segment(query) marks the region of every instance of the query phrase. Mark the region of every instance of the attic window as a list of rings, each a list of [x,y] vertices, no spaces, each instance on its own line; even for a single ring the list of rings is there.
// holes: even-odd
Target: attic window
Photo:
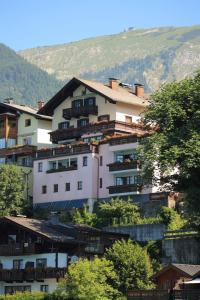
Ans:
[[[25,127],[31,126],[31,119],[26,119],[25,122]]]

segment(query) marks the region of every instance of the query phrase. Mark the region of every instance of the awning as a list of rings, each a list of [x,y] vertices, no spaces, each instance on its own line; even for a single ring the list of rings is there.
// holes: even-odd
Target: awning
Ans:
[[[200,284],[200,277],[198,277],[190,281],[186,282],[183,283],[186,284]]]

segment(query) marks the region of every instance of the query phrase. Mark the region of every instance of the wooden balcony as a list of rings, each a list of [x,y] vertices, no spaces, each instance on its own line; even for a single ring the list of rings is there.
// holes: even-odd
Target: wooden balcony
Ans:
[[[114,194],[127,193],[136,192],[140,192],[142,188],[142,184],[129,184],[125,185],[118,185],[106,187],[109,189],[109,194]]]
[[[15,281],[32,281],[37,280],[39,281],[45,279],[54,278],[58,279],[60,278],[64,278],[64,277],[66,273],[66,268],[28,268],[26,269],[20,269],[22,270],[13,269],[9,270],[5,269],[0,270],[0,281],[12,282]]]
[[[74,165],[68,167],[64,167],[60,168],[62,167],[55,169],[50,169],[46,171],[46,173],[50,173],[63,172],[77,170],[78,169],[77,165],[72,166]]]
[[[115,162],[107,165],[109,168],[109,172],[114,172],[126,170],[138,170],[140,167],[140,162],[137,160],[132,160],[134,161],[122,162]]]
[[[14,256],[28,254],[32,254],[40,252],[40,246],[35,244],[21,243],[16,243],[14,244],[6,244],[0,245],[0,256]]]
[[[98,107],[97,105],[93,105],[91,106],[73,107],[72,108],[64,109],[63,112],[63,118],[67,119],[71,119],[72,117],[77,118],[81,116],[87,117],[88,116],[91,114],[92,115],[98,115]]]
[[[40,159],[40,158],[55,157],[73,155],[83,154],[93,152],[91,151],[95,150],[93,145],[93,147],[90,145],[86,143],[85,144],[75,145],[68,145],[50,149],[40,150],[37,151],[37,158]]]
[[[52,143],[57,143],[60,141],[62,141],[70,139],[78,139],[84,134],[88,134],[92,133],[101,132],[104,134],[111,134],[115,132],[126,133],[136,133],[140,134],[144,132],[140,125],[138,125],[134,123],[128,123],[112,120],[114,121],[104,121],[93,123],[88,124],[88,125],[76,128],[59,129],[50,133]]]
[[[12,146],[14,147],[0,149],[0,156],[2,157],[14,155],[27,155],[32,154],[36,151],[37,147],[32,145],[15,145],[17,146]]]

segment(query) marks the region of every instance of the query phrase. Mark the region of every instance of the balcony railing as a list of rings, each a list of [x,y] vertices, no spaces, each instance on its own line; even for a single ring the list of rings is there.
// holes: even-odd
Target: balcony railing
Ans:
[[[68,145],[56,148],[42,150],[38,150],[37,153],[37,158],[40,159],[40,158],[55,157],[73,155],[83,154],[92,152],[92,147],[94,151],[95,149],[91,145],[87,144],[78,145],[72,145],[68,146]]]
[[[140,192],[142,188],[142,184],[128,184],[124,185],[118,185],[106,187],[109,189],[109,194],[115,194],[135,192]]]
[[[34,153],[36,151],[37,147],[32,145],[17,145],[12,147],[0,149],[0,154],[1,158],[2,156],[6,157],[4,156],[19,155],[30,155]]]
[[[85,252],[88,253],[92,253],[103,254],[104,252],[104,246],[102,244],[90,243],[85,247]]]
[[[117,171],[127,170],[134,169],[138,170],[140,167],[140,162],[137,160],[132,160],[134,161],[122,162],[116,162],[106,165],[110,168],[109,169],[110,172]]]
[[[74,165],[67,167],[62,167],[55,169],[50,169],[45,172],[47,173],[51,173],[62,172],[76,170],[78,169],[77,165],[72,166]]]
[[[90,114],[94,115],[98,115],[98,107],[97,105],[93,105],[91,106],[74,107],[66,109],[63,110],[63,118],[67,119],[71,119],[72,117],[76,118],[82,116],[88,116]]]
[[[34,244],[20,243],[17,243],[13,244],[6,244],[0,245],[0,256],[11,256],[27,254],[32,254],[37,252],[39,245],[37,246]]]
[[[133,123],[131,124],[119,121],[111,120],[113,121],[103,121],[95,123],[91,123],[85,126],[83,126],[76,128],[59,129],[50,133],[52,143],[56,143],[65,140],[79,138],[84,134],[88,134],[97,132],[101,132],[105,134],[109,134],[114,132],[129,133],[142,133],[145,131],[140,127],[142,126]]]
[[[9,282],[16,281],[30,281],[47,279],[51,278],[55,278],[59,279],[60,278],[64,278],[64,277],[66,273],[66,268],[29,268],[25,269],[17,270],[19,269],[13,269],[9,270],[5,269],[0,270],[0,281],[5,281]]]

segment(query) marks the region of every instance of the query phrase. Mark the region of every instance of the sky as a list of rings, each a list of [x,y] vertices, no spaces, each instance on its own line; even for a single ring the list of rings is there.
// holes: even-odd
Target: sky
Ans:
[[[5,44],[16,51],[41,46],[61,44],[97,36],[118,33],[129,27],[142,28],[147,28],[167,26],[188,26],[200,24],[200,0],[102,0],[0,0],[0,42]]]

